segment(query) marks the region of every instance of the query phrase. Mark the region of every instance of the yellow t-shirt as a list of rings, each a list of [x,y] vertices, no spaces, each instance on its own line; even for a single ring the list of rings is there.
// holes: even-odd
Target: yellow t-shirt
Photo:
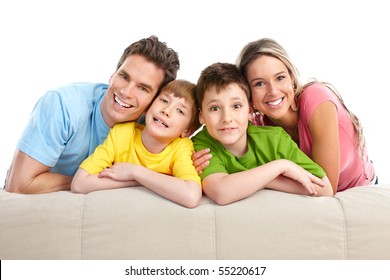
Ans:
[[[96,174],[101,172],[105,168],[109,167],[117,162],[124,162],[141,165],[157,172],[173,176],[185,180],[191,180],[201,184],[200,178],[196,171],[192,161],[192,152],[194,149],[192,141],[188,138],[179,138],[171,142],[161,153],[157,154],[150,153],[144,146],[141,139],[141,136],[144,126],[135,122],[128,122],[115,125],[110,131],[103,144],[99,145],[91,155],[83,161],[80,167],[85,170],[90,174]]]

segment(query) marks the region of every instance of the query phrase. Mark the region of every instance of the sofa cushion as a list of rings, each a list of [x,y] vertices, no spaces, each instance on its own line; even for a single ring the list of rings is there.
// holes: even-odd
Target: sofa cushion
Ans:
[[[262,190],[247,198],[227,206],[219,206],[204,196],[199,207],[192,209],[186,208],[165,199],[143,187],[137,187],[93,192],[86,195],[69,193],[65,191],[38,195],[23,195],[0,191],[0,259],[264,259],[390,259],[390,186],[353,187],[332,197],[314,197],[295,195],[269,190]]]

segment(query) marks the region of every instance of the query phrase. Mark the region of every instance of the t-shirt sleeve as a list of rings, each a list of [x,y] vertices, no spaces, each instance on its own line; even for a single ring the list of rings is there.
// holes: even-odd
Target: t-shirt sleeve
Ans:
[[[300,98],[300,115],[304,124],[308,124],[314,112],[318,107],[322,103],[326,101],[331,101],[335,104],[338,110],[339,102],[337,97],[327,86],[320,84],[316,83],[308,86],[304,89]]]
[[[110,131],[107,137],[103,143],[99,145],[91,155],[81,163],[80,168],[84,169],[90,174],[96,174],[102,172],[105,168],[109,167],[113,164],[115,157],[116,135],[116,131],[119,126],[114,126]]]
[[[23,152],[43,164],[52,167],[56,164],[65,147],[68,140],[75,133],[70,124],[70,118],[68,112],[68,108],[64,105],[60,96],[57,92],[51,91],[42,96],[36,104],[32,112],[28,123],[18,143],[17,147]]]
[[[224,154],[222,150],[220,150],[220,145],[214,141],[210,135],[206,133],[205,128],[191,139],[194,142],[195,150],[199,151],[206,148],[210,148],[210,153],[212,157],[209,165],[205,167],[200,175],[201,179],[203,179],[209,175],[216,173],[229,173],[222,159]]]
[[[197,182],[200,186],[201,184],[200,178],[193,164],[192,157],[192,152],[194,151],[194,147],[192,141],[188,138],[184,138],[180,140],[180,145],[178,145],[178,149],[175,151],[175,155],[173,161],[173,176],[174,176],[183,180],[191,180]]]
[[[304,153],[284,130],[280,128],[280,140],[276,142],[280,144],[278,145],[277,150],[280,158],[287,159],[295,163],[319,178],[322,178],[326,176],[325,171],[316,163]]]

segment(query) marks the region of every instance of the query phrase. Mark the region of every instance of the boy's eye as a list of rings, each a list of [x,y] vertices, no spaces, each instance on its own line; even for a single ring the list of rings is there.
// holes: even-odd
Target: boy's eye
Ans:
[[[210,111],[218,111],[219,109],[219,107],[217,106],[212,106],[210,109]]]
[[[177,110],[179,113],[180,114],[184,115],[184,111],[180,109],[177,109]]]
[[[242,104],[241,104],[237,103],[239,104],[234,104],[233,107],[235,109],[239,109],[243,107]]]
[[[161,102],[166,104],[167,103],[168,103],[167,99],[163,98],[160,98],[160,100]]]

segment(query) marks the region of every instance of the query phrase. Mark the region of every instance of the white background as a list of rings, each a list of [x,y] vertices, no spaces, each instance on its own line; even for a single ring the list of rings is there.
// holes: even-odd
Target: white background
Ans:
[[[125,0],[94,1],[70,0],[65,1],[17,0],[0,2],[0,72],[1,90],[0,117],[2,133],[0,139],[0,180],[2,184],[18,139],[38,98],[48,89],[72,82],[108,82],[125,47],[135,41],[153,34],[180,53],[181,69],[177,77],[196,81],[201,70],[213,62],[234,62],[242,47],[248,42],[264,37],[274,38],[285,47],[295,62],[304,80],[313,77],[333,83],[342,95],[349,109],[359,116],[364,127],[369,155],[375,164],[381,183],[390,183],[390,173],[387,167],[390,156],[390,149],[385,138],[388,136],[389,88],[390,43],[389,36],[390,17],[385,6],[386,1],[373,0],[367,1],[318,1],[290,0],[190,1],[170,1]]]

